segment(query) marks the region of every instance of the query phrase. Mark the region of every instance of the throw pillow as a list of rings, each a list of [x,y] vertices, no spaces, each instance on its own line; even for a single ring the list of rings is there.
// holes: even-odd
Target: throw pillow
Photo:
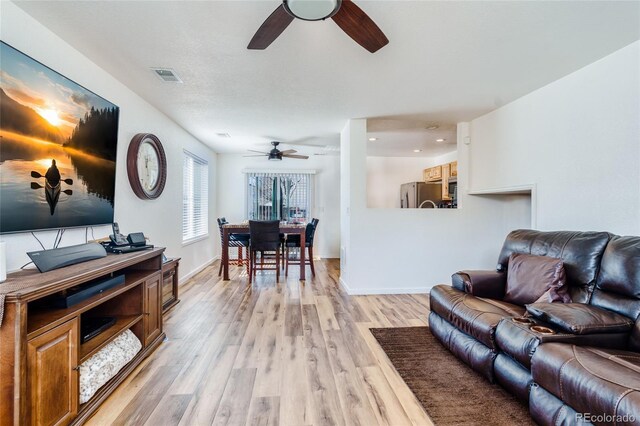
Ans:
[[[514,253],[509,258],[506,289],[504,300],[511,303],[522,305],[538,302],[558,302],[567,303],[571,302],[566,282],[566,275],[562,259],[543,256],[538,256],[526,254]]]

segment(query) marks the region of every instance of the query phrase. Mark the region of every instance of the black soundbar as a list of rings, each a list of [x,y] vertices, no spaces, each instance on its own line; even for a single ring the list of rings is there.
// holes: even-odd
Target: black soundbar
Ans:
[[[82,285],[69,288],[61,293],[54,296],[52,301],[54,306],[60,308],[67,308],[83,301],[93,296],[124,283],[125,281],[125,275],[118,275],[113,277],[109,277],[91,281]]]
[[[44,272],[83,262],[100,258],[106,257],[107,253],[102,245],[95,243],[89,243],[53,249],[30,252],[26,253],[31,259],[40,272]]]

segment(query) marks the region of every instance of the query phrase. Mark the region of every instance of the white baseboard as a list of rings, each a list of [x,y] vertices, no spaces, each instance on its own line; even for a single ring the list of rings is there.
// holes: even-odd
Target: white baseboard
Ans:
[[[221,258],[218,254],[212,258],[185,275],[180,276],[179,280],[179,284],[182,284],[203,270],[215,261]]]
[[[342,278],[338,279],[340,284],[347,293],[347,294],[352,296],[359,295],[374,295],[397,294],[428,294],[432,287],[420,287],[398,288],[365,288],[351,289],[347,284]]]

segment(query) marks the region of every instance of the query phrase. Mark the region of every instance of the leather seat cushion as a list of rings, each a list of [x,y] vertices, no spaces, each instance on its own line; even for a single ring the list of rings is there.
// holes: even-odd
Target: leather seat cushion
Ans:
[[[532,374],[534,381],[578,412],[595,414],[626,415],[640,413],[640,353],[619,350],[577,346],[568,344],[550,343],[539,346],[532,359]]]
[[[539,346],[539,345],[550,342],[559,342],[579,345],[582,346],[597,346],[603,348],[608,348],[621,349],[626,348],[628,337],[628,332],[618,333],[608,333],[581,335],[564,333],[561,330],[555,329],[556,333],[549,335],[540,334],[531,330],[529,324],[525,324],[517,323],[510,319],[505,319],[501,321],[496,329],[495,338],[498,348],[527,368],[531,368],[531,358]],[[535,324],[556,328],[552,325],[531,319],[532,323],[531,325]]]
[[[497,349],[495,341],[495,330],[501,319],[506,317],[523,316],[526,308],[498,300],[476,297],[462,292],[449,286],[440,285],[433,288],[430,294],[431,310],[464,333],[473,337],[491,349]]]
[[[615,312],[600,308],[596,306],[578,303],[569,303],[565,304],[557,303],[536,303],[527,306],[527,312],[533,317],[549,323],[568,333],[577,334],[618,333],[629,332],[634,323],[631,319]]]

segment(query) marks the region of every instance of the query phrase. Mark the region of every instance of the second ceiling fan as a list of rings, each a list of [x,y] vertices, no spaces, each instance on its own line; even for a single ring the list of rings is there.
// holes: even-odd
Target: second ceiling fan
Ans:
[[[372,53],[385,46],[389,42],[386,36],[369,16],[350,0],[283,0],[282,4],[264,21],[248,45],[248,49],[262,50],[269,46],[287,27],[295,18],[310,21],[323,20],[331,17],[344,32],[360,45]]]

